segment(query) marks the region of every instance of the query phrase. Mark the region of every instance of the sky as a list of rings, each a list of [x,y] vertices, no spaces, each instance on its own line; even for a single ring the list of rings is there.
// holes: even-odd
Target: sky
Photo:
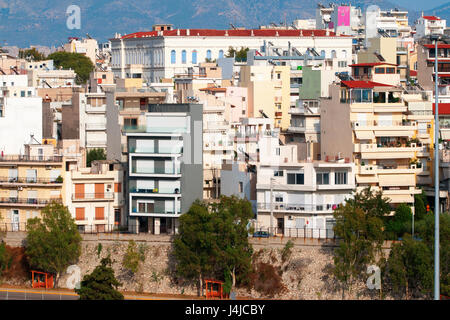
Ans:
[[[420,11],[425,10],[429,10],[439,6],[445,3],[449,2],[449,0],[425,0],[427,1],[421,0],[391,0],[392,3],[398,4],[406,8],[410,8],[413,10]]]

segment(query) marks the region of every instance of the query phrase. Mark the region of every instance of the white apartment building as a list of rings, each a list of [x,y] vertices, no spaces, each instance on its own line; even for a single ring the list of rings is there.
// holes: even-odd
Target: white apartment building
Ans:
[[[346,50],[351,53],[352,43],[352,38],[344,36],[337,36],[333,33],[325,30],[277,30],[271,29],[249,30],[221,30],[199,29],[178,29],[174,30],[158,30],[147,32],[138,32],[122,36],[117,34],[111,41],[112,63],[112,71],[119,77],[125,78],[125,70],[129,64],[140,64],[144,66],[143,78],[150,82],[158,82],[163,78],[171,78],[176,74],[186,74],[189,67],[196,65],[207,60],[214,60],[222,58],[227,54],[229,46],[239,50],[242,46],[250,49],[259,50],[263,47],[264,41],[269,42],[274,46],[287,50],[289,46],[294,47],[300,52],[305,52],[309,48],[313,47],[320,51],[324,50],[329,57],[332,50]]]
[[[91,38],[87,39],[81,39],[74,37],[70,38],[68,43],[64,44],[63,49],[65,52],[78,53],[82,54],[86,56],[90,59],[94,66],[96,65],[97,56],[99,52],[99,48],[97,40]]]
[[[42,98],[38,96],[34,87],[28,87],[28,79],[26,75],[0,75],[0,84],[1,88],[0,93],[0,153],[7,154],[24,154],[23,145],[29,143],[31,136],[41,143],[42,135]]]
[[[416,33],[414,34],[414,38],[417,39],[427,36],[433,33],[436,34],[443,34],[446,27],[446,20],[440,18],[436,16],[423,16],[423,14],[416,22],[415,27]]]
[[[293,145],[281,146],[267,141],[261,143],[261,161],[257,166],[257,228],[266,229],[272,227],[271,233],[287,236],[328,237],[333,237],[332,227],[334,222],[333,211],[347,199],[355,188],[354,164],[343,159],[332,162],[319,161],[297,162],[297,146]],[[272,223],[271,220],[271,207],[272,209]]]

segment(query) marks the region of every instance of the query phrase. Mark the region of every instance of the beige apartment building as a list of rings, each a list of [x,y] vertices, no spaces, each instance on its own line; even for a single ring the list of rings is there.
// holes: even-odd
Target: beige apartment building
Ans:
[[[248,90],[248,117],[259,117],[263,116],[273,119],[275,127],[286,131],[290,125],[290,94],[291,90],[290,83],[290,75],[291,71],[290,66],[275,66],[254,65],[250,66],[242,66],[239,83],[239,87],[246,87]]]
[[[383,194],[389,198],[393,208],[402,202],[414,206],[414,195],[420,193],[419,184],[426,185],[432,182],[425,178],[432,172],[433,123],[430,111],[431,107],[431,94],[416,94],[404,95],[402,89],[394,86],[368,81],[341,81],[341,83],[330,86],[330,99],[322,99],[321,110],[321,145],[322,159],[333,159],[337,157],[348,157],[355,163],[357,191],[369,186],[374,190],[382,190]]]
[[[63,157],[57,154],[55,154],[56,150],[52,144],[45,145],[37,144],[26,144],[24,155],[18,155],[0,154],[0,229],[11,231],[25,231],[27,219],[41,217],[41,210],[47,205],[53,202],[63,203]]]
[[[94,161],[89,168],[82,168],[72,167],[70,171],[65,172],[65,176],[64,180],[66,196],[66,204],[73,217],[80,231],[89,232],[100,232],[109,231],[119,227],[125,223],[124,201],[122,192],[123,180],[123,172],[120,164],[110,161]]]

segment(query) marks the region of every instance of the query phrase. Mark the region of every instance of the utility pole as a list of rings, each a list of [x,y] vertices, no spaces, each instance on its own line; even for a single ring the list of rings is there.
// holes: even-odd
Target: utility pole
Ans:
[[[272,176],[270,179],[270,226],[269,235],[270,237],[270,233],[273,229],[272,230],[273,219],[273,185],[274,179]]]
[[[434,136],[435,142],[435,186],[435,243],[434,247],[435,254],[434,261],[435,265],[434,276],[434,300],[440,300],[440,294],[439,251],[439,192],[439,131],[438,94],[438,43],[439,35],[431,35],[431,39],[435,41],[435,132]]]

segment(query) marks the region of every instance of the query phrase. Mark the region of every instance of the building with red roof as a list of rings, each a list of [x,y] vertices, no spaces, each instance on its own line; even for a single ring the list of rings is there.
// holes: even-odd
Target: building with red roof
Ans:
[[[154,27],[152,31],[142,31],[124,35],[116,34],[115,38],[111,39],[112,70],[116,76],[123,78],[127,77],[126,70],[128,65],[142,65],[142,77],[149,82],[157,82],[165,78],[171,78],[178,74],[186,74],[189,67],[193,67],[201,62],[218,60],[225,57],[230,47],[236,49],[247,48],[257,50],[261,55],[266,55],[268,48],[276,48],[281,55],[305,54],[309,49],[313,48],[318,52],[323,53],[328,59],[335,55],[347,65],[352,63],[352,37],[339,35],[327,30],[291,30],[269,29],[247,29],[243,30],[237,29],[228,30],[206,29],[173,29],[171,26],[163,29],[161,25]]]

